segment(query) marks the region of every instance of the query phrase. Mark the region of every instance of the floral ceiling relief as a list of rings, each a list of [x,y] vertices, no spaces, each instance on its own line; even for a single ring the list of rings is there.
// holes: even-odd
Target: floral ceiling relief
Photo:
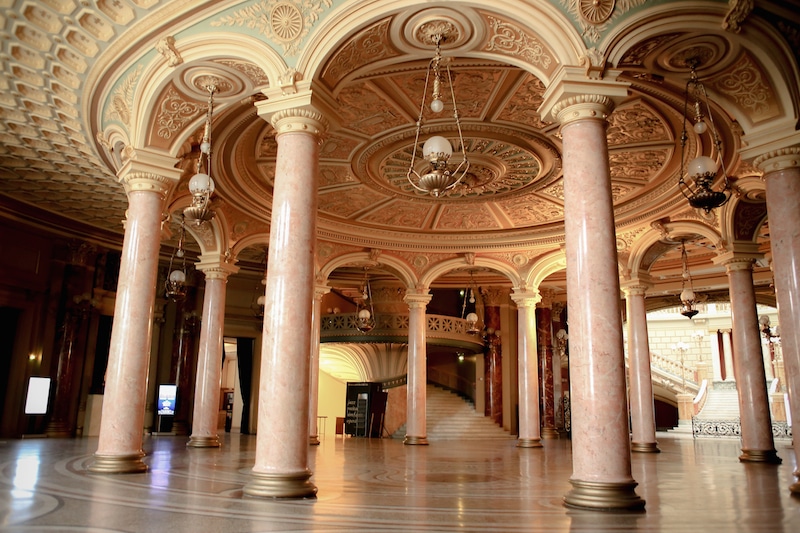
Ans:
[[[385,200],[385,196],[361,186],[353,188],[346,190],[338,189],[326,192],[324,191],[320,193],[318,202],[319,210],[327,214],[344,218],[348,218]]]
[[[644,142],[663,141],[672,141],[669,131],[661,118],[650,108],[639,102],[616,109],[610,116],[607,135],[609,146],[614,146]]]
[[[395,201],[385,205],[380,209],[372,211],[358,219],[363,222],[389,226],[398,226],[402,228],[413,229],[423,229],[431,208],[431,204],[413,204],[409,202]]]
[[[497,117],[498,120],[505,120],[511,122],[520,122],[536,129],[542,129],[552,123],[542,121],[538,110],[543,102],[543,95],[545,88],[542,82],[537,78],[531,74],[527,74],[513,95],[509,100],[501,112]]]
[[[333,0],[262,0],[262,1],[234,12],[232,15],[224,16],[210,24],[215,27],[226,26],[241,26],[258,31],[268,39],[282,45],[284,54],[293,56],[298,54],[301,43],[318,20],[321,13],[325,8],[330,8]]]
[[[647,0],[561,0],[561,5],[571,13],[574,21],[580,29],[585,40],[593,44],[599,41],[604,32],[611,26],[614,20],[633,8],[644,4]]]
[[[341,47],[325,67],[321,78],[331,90],[345,77],[359,68],[377,61],[394,57],[400,54],[391,43],[388,34],[391,19],[385,19],[352,37],[345,45]]]
[[[663,167],[667,160],[669,150],[613,151],[609,153],[609,160],[612,180],[620,180],[635,181],[644,184],[649,183],[652,179]]]
[[[434,229],[445,230],[473,230],[500,229],[501,226],[485,204],[472,204],[447,205],[443,206],[439,216],[436,221]]]
[[[498,206],[503,210],[516,227],[554,222],[563,219],[564,214],[563,207],[554,203],[532,195],[519,197],[501,201],[498,202]]]
[[[521,28],[508,21],[501,20],[491,15],[483,14],[487,21],[487,25],[490,29],[490,34],[483,48],[487,51],[494,52],[522,59],[544,72],[549,73],[554,69],[556,62],[553,55],[547,46],[536,37],[528,34]]]
[[[778,101],[771,89],[768,77],[749,55],[743,54],[732,66],[729,71],[721,74],[706,82],[708,86],[721,93],[725,94],[740,107],[747,111],[755,122],[778,116],[780,112]]]
[[[397,110],[368,83],[361,83],[346,87],[337,97],[338,109],[343,124],[346,124],[348,128],[370,136],[378,134],[395,127],[407,124],[407,119]]]

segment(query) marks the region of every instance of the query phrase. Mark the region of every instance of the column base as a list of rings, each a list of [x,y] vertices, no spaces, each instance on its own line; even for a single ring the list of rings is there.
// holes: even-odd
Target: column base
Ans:
[[[782,464],[782,459],[777,456],[777,450],[752,450],[742,449],[743,454],[739,456],[739,462],[746,462],[763,463],[772,464]]]
[[[558,439],[560,436],[558,429],[545,427],[541,430],[541,435],[543,439]]]
[[[404,445],[428,445],[429,443],[425,435],[420,437],[416,436],[412,436],[406,435],[406,436],[403,442]]]
[[[622,510],[639,511],[645,508],[645,500],[641,499],[635,492],[636,482],[613,483],[609,482],[593,482],[570,480],[573,488],[563,499],[565,505],[569,507],[594,510]]]
[[[309,438],[309,444],[313,446],[320,445],[320,441],[317,435],[310,435]]]
[[[187,447],[205,448],[220,447],[221,444],[217,435],[212,436],[191,436],[187,444]]]
[[[641,453],[660,453],[661,451],[658,447],[656,442],[649,443],[645,443],[631,442],[631,451]]]
[[[516,446],[520,448],[542,448],[543,444],[541,443],[541,439],[535,438],[537,439],[531,438],[518,438],[517,441]]]
[[[308,480],[312,474],[310,470],[297,473],[270,474],[257,472],[251,472],[251,481],[244,486],[243,492],[246,496],[277,499],[282,498],[316,498],[317,487]]]
[[[122,473],[141,473],[147,471],[148,467],[141,459],[146,455],[141,451],[135,454],[119,455],[106,455],[95,453],[94,460],[87,468],[88,472],[95,473],[111,474]]]

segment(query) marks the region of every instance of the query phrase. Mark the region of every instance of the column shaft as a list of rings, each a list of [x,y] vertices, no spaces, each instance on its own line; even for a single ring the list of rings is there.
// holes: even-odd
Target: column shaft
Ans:
[[[289,111],[272,117],[278,146],[272,207],[261,363],[256,454],[251,480],[244,488],[245,495],[262,497],[287,498],[314,497],[317,489],[309,480],[312,474],[308,467],[309,369],[314,291],[314,262],[316,231],[319,121],[307,112],[293,113]]]
[[[129,202],[124,235],[110,346],[98,447],[89,470],[98,473],[124,473],[146,471],[146,465],[141,461],[144,454],[142,448],[146,390],[156,287],[162,215],[167,184],[161,176],[134,173],[125,179]]]
[[[645,287],[629,287],[625,289],[626,297],[628,329],[628,350],[630,374],[630,399],[632,442],[632,451],[658,453],[656,438],[656,428],[650,357],[645,301]]]
[[[218,429],[219,421],[222,358],[224,347],[223,339],[225,311],[227,273],[219,267],[203,269],[206,275],[204,300],[198,356],[192,428],[192,432],[188,443],[189,447],[219,447]]]
[[[309,440],[309,445],[319,445],[318,408],[319,380],[319,354],[320,350],[321,316],[322,297],[330,290],[326,287],[317,286],[314,293],[314,298],[312,312],[312,323],[309,365]]]
[[[403,444],[412,445],[427,445],[426,410],[426,384],[427,380],[426,355],[426,331],[427,327],[426,314],[426,307],[431,298],[429,294],[407,292],[405,299],[409,306],[409,333],[407,395],[407,414],[406,435]]]
[[[550,307],[541,307],[536,310],[537,340],[539,345],[540,363],[542,372],[541,379],[542,387],[541,391],[542,399],[542,437],[547,438],[558,438],[555,422],[554,366],[552,344],[552,313]]]
[[[604,119],[611,104],[602,98],[588,97],[582,104],[566,107],[559,113],[562,123],[564,171],[565,231],[567,266],[568,309],[570,325],[570,364],[573,461],[572,490],[563,498],[566,504],[573,507],[612,509],[641,509],[646,503],[633,492],[636,484],[632,477],[620,305],[620,292],[608,153]]]
[[[792,420],[800,420],[800,330],[797,326],[800,322],[800,147],[796,146],[780,150],[757,159],[754,163],[765,171],[766,192],[774,275],[778,309],[779,322],[781,326],[781,344],[787,389],[789,394]],[[800,438],[794,437],[793,446],[796,458],[800,458]],[[800,494],[800,481],[789,487],[793,494]],[[800,468],[794,474],[800,477]]]
[[[540,430],[539,393],[539,385],[536,338],[535,305],[538,298],[513,294],[512,299],[516,302],[518,310],[518,363],[519,369],[518,376],[519,398],[519,433],[517,443],[517,447],[528,448],[542,447]]]
[[[740,261],[735,260],[726,264],[731,297],[733,343],[736,349],[736,356],[734,361],[739,403],[742,443],[741,461],[778,463],[782,461],[777,457],[773,439],[766,380],[762,356],[752,272],[752,260]]]

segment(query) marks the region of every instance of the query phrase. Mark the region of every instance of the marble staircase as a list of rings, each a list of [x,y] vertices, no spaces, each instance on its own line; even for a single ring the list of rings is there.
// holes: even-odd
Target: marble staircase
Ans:
[[[452,440],[463,440],[512,439],[517,438],[496,424],[491,419],[476,412],[473,404],[453,393],[428,383],[427,387],[426,420],[427,438],[429,442]],[[404,424],[393,434],[393,438],[405,438],[406,429]]]

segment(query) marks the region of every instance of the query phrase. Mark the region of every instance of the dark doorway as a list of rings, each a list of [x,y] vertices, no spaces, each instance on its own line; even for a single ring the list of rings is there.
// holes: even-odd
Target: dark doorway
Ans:
[[[18,321],[21,313],[20,309],[8,307],[0,307],[0,390],[6,391],[10,390],[9,384],[12,355],[16,339],[16,333]],[[5,411],[6,393],[0,394],[0,412],[4,418],[6,415]],[[0,427],[6,427],[4,419]]]

